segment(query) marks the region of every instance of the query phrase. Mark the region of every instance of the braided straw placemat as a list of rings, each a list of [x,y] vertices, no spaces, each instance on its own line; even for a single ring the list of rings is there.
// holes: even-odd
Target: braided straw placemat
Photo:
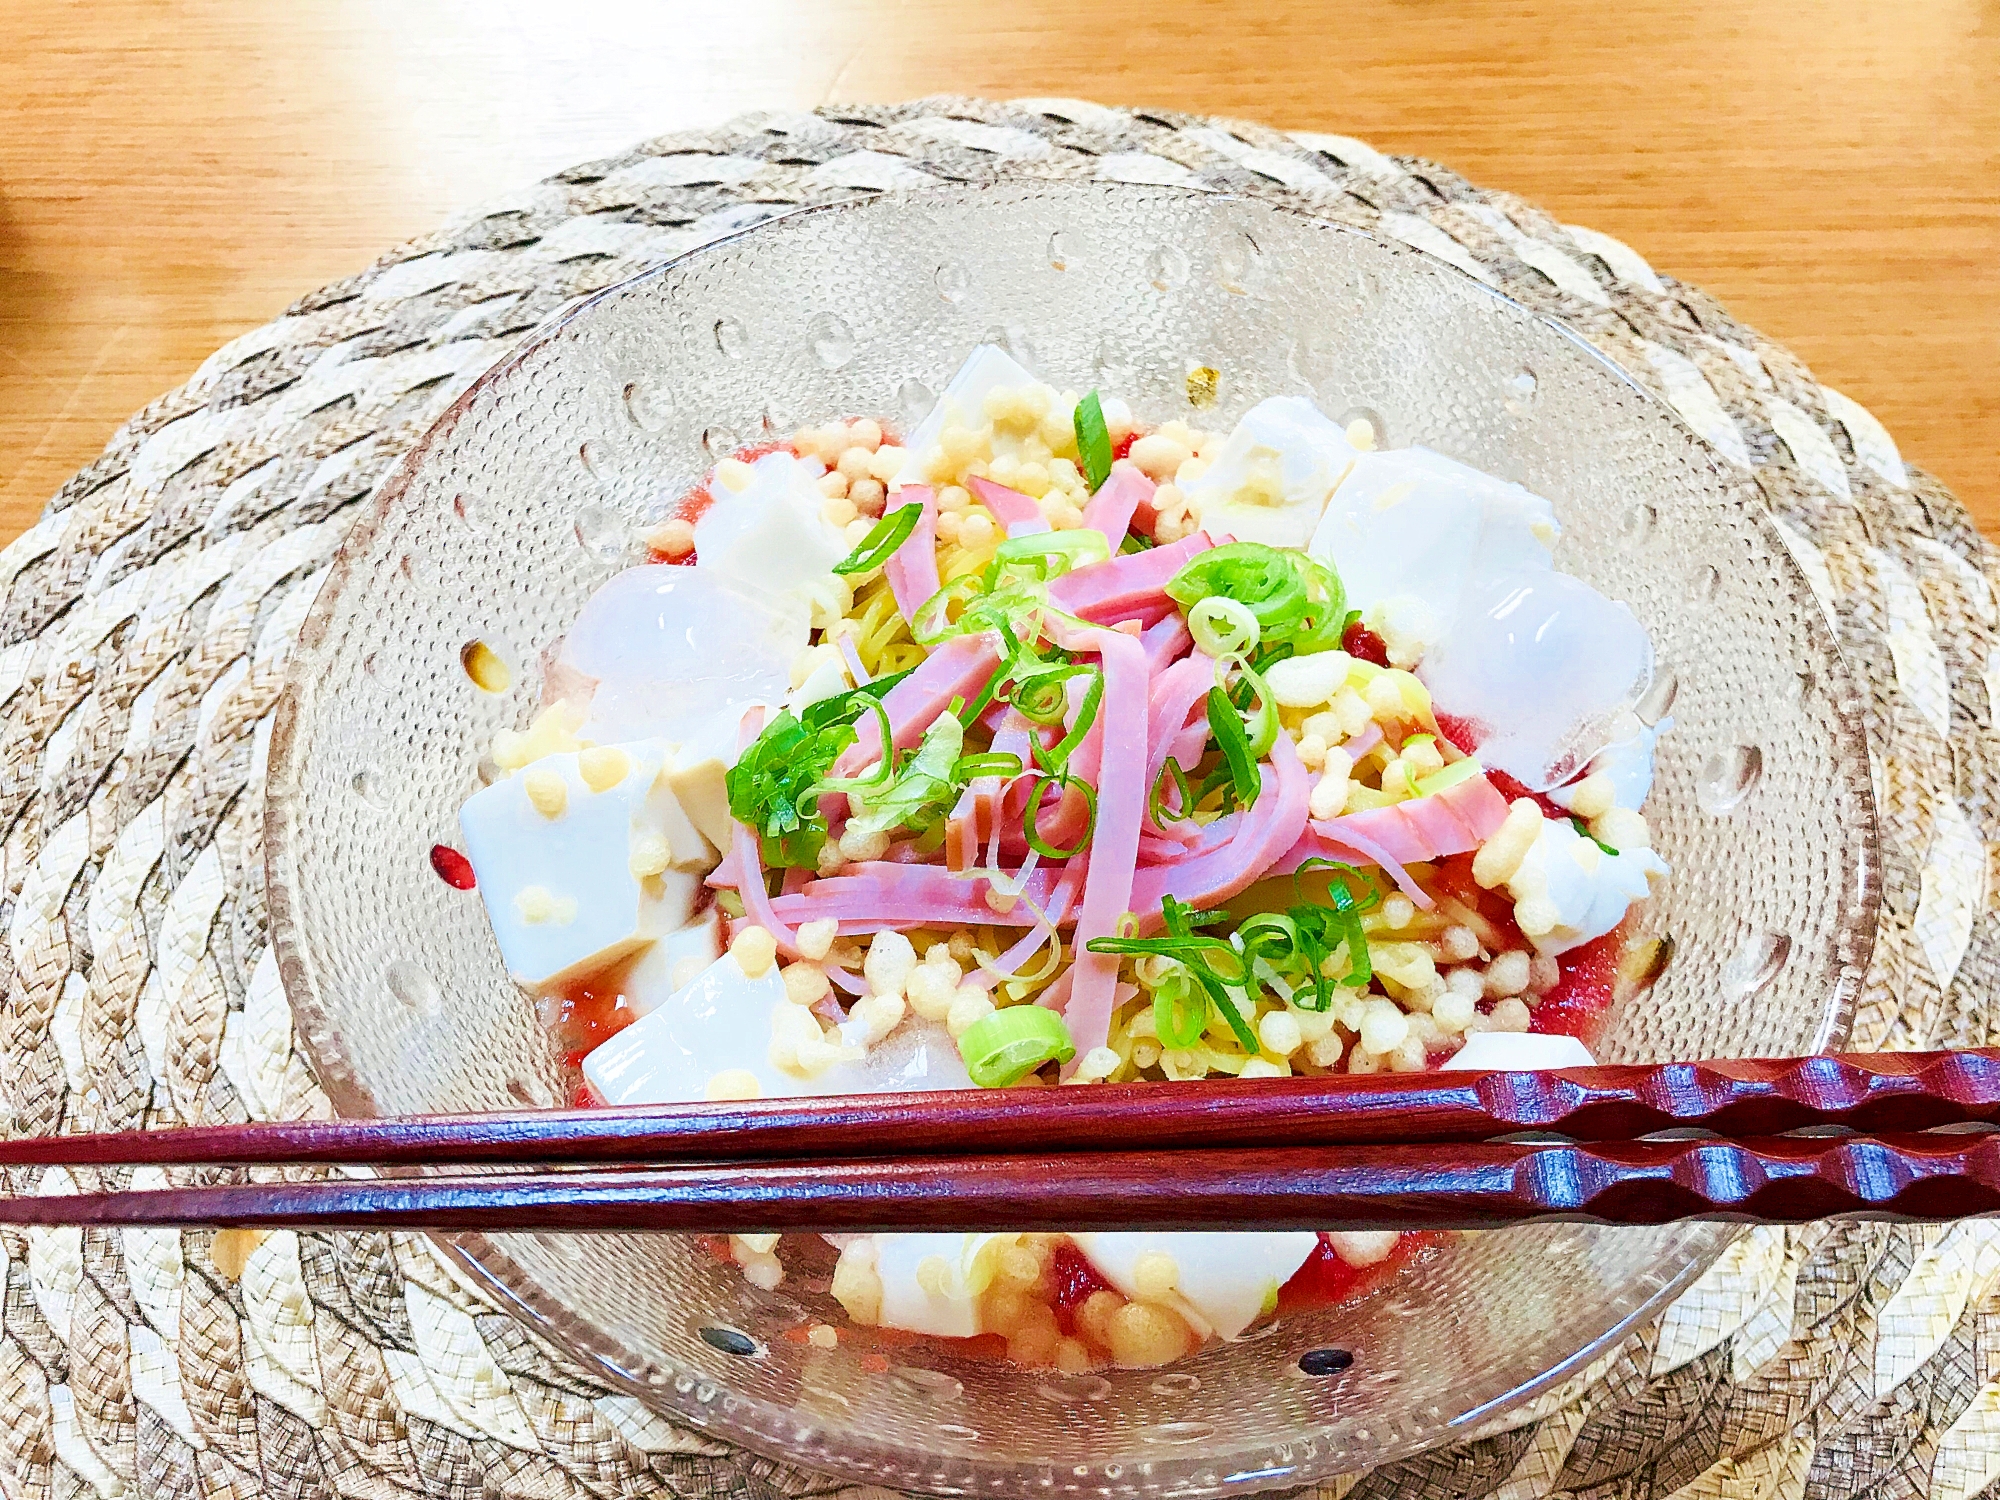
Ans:
[[[348,522],[435,416],[524,333],[571,299],[788,208],[879,190],[1020,174],[1199,184],[1269,197],[1410,243],[1567,322],[1661,393],[1727,458],[1753,474],[1818,591],[1866,693],[1883,843],[1882,924],[1853,1039],[1864,1048],[1990,1044],[2000,933],[1987,870],[1997,833],[2000,561],[1949,493],[1905,463],[1876,419],[1694,289],[1658,274],[1627,246],[1415,159],[1388,158],[1351,139],[1059,101],[937,100],[891,107],[748,116],[562,173],[407,245],[216,352],[185,385],[133,417],[0,558],[0,918],[0,1088],[18,1133],[295,1116],[328,1110],[293,1040],[265,931],[260,827],[267,734],[292,640]],[[797,1496],[840,1487],[684,1430],[601,1388],[458,1285],[417,1236],[45,1231],[0,1234],[0,1490],[9,1498],[139,1495]],[[1752,1230],[1651,1328],[1480,1440],[1321,1488],[1337,1496],[1904,1496],[1959,1500],[2000,1484],[2000,1226],[1971,1221],[1944,1229],[1845,1225]],[[50,1172],[43,1193],[79,1186]]]

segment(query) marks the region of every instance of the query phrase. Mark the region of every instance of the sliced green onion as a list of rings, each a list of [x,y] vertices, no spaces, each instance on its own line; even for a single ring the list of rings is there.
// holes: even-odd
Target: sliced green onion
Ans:
[[[1596,845],[1605,856],[1617,857],[1619,853],[1617,849],[1610,847],[1592,833],[1587,824],[1582,818],[1572,815],[1568,820],[1578,834]]]
[[[1209,996],[1239,1043],[1248,1054],[1255,1056],[1261,1049],[1261,1043],[1244,1010],[1247,999],[1246,991],[1237,986],[1224,984],[1211,989]]]
[[[1078,448],[1090,490],[1094,493],[1109,475],[1113,463],[1112,448],[1098,392],[1093,389],[1077,403],[1073,415],[1073,425]]]
[[[975,575],[967,575],[945,585],[918,606],[911,619],[911,638],[919,645],[934,646],[955,635],[963,633],[964,625],[954,625],[947,616],[952,604],[970,604],[981,592],[980,580]]]
[[[893,733],[886,709],[880,702],[871,700],[867,706],[876,716],[880,744],[885,748],[874,769],[859,777],[831,778],[823,775],[810,788],[814,799],[827,791],[844,792],[864,792],[885,786],[895,774],[897,763],[897,750],[893,743]],[[859,736],[853,736],[847,743],[853,743]]]
[[[1078,568],[1107,560],[1111,554],[1110,543],[1103,533],[1091,528],[1078,528],[1038,532],[1009,539],[1001,544],[988,571],[1030,566],[1037,578],[1047,580]]]
[[[1091,665],[1063,660],[1044,660],[1023,649],[1010,662],[1011,682],[1008,693],[1008,702],[1034,723],[1049,727],[1062,724],[1071,707],[1066,683],[1100,671]]]
[[[747,910],[739,893],[731,889],[723,888],[716,891],[714,905],[726,916],[734,920],[743,918]]]
[[[1065,1064],[1075,1056],[1076,1046],[1060,1014],[1040,1005],[1024,1004],[998,1010],[967,1028],[958,1041],[969,1079],[980,1088],[1008,1087],[1050,1060]]]
[[[1094,832],[1097,810],[1096,793],[1086,781],[1065,774],[1044,775],[1032,787],[1023,816],[1023,834],[1030,848],[1043,858],[1053,860],[1065,860],[1079,854],[1087,846]],[[1067,848],[1056,848],[1041,837],[1038,828],[1038,817],[1044,793],[1050,785],[1055,785],[1061,794],[1073,787],[1082,792],[1086,802],[1086,826],[1075,844]]]
[[[833,567],[833,572],[840,574],[853,574],[871,571],[886,562],[912,534],[922,515],[922,505],[913,502],[883,516],[851,554]]]
[[[990,776],[1012,777],[1019,775],[1023,768],[1020,758],[1012,754],[988,752],[961,756],[954,767],[953,779],[959,783]]]
[[[1198,1044],[1206,1027],[1209,1004],[1209,997],[1184,966],[1166,975],[1154,993],[1154,1015],[1157,1037],[1164,1047],[1183,1050]]]
[[[1236,663],[1244,682],[1254,694],[1257,708],[1246,727],[1249,755],[1254,762],[1270,752],[1281,729],[1276,701],[1264,677],[1245,660]]]
[[[1147,812],[1148,819],[1157,827],[1164,828],[1169,822],[1184,821],[1192,816],[1195,803],[1185,772],[1174,757],[1169,755],[1150,791]],[[1171,811],[1165,805],[1163,789],[1170,779],[1178,794],[1180,811]]]
[[[1284,550],[1253,542],[1232,542],[1201,552],[1182,567],[1164,587],[1168,596],[1185,607],[1209,596],[1224,595],[1244,605],[1266,631],[1287,627],[1304,613],[1307,603],[1306,588],[1299,571]]]
[[[1413,786],[1419,796],[1427,796],[1441,792],[1481,774],[1483,767],[1475,757],[1466,757],[1418,781]]]
[[[1210,732],[1222,753],[1238,803],[1247,806],[1261,793],[1261,773],[1252,754],[1243,723],[1234,705],[1221,687],[1210,688],[1207,703]]]
[[[1076,711],[1072,726],[1058,743],[1045,751],[1037,741],[1031,740],[1030,749],[1036,762],[1051,774],[1064,775],[1069,759],[1094,724],[1103,697],[1104,681],[1101,668],[1082,664],[1066,664],[1045,674],[1045,678],[1060,670],[1063,679],[1079,676],[1086,677],[1086,688]],[[1061,722],[1059,714],[1053,722]]]
[[[1335,644],[1345,615],[1345,592],[1336,572],[1302,552],[1251,542],[1236,542],[1209,549],[1189,561],[1166,585],[1166,593],[1186,610],[1207,597],[1226,597],[1246,607],[1259,624],[1265,642],[1290,639],[1302,650]]]
[[[1196,645],[1212,657],[1247,656],[1259,643],[1261,629],[1255,616],[1245,605],[1225,595],[1216,594],[1199,599],[1187,612],[1187,620]]]

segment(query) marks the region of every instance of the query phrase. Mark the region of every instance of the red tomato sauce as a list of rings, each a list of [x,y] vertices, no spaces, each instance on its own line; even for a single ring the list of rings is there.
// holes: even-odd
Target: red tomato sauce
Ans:
[[[1323,1233],[1318,1247],[1279,1290],[1278,1311],[1280,1316],[1323,1309],[1354,1301],[1388,1281],[1416,1256],[1442,1246],[1445,1236],[1427,1232],[1404,1233],[1387,1259],[1368,1267],[1353,1267],[1340,1259]]]
[[[1113,1289],[1072,1245],[1064,1244],[1057,1248],[1052,1258],[1050,1269],[1055,1288],[1054,1307],[1059,1328],[1065,1336],[1075,1335],[1075,1311],[1094,1292]]]
[[[1346,627],[1342,639],[1342,648],[1351,656],[1384,668],[1389,666],[1386,644],[1381,637],[1357,620]]]
[[[1623,926],[1559,956],[1560,980],[1533,1011],[1529,1030],[1536,1033],[1574,1036],[1593,1049],[1613,994],[1623,942]]]
[[[449,885],[458,890],[470,890],[476,888],[476,875],[468,858],[458,850],[443,844],[432,846],[429,856],[433,869]]]
[[[544,1001],[544,1020],[564,1054],[565,1065],[573,1070],[580,1067],[585,1055],[637,1019],[624,989],[631,964],[622,964],[570,981],[556,988]],[[581,1091],[589,1086],[579,1085],[579,1103]]]

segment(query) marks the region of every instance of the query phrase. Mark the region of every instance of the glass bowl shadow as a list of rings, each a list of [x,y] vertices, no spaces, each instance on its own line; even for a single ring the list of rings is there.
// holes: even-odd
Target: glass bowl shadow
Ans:
[[[814,422],[865,413],[913,422],[976,342],[1000,342],[1056,386],[1121,395],[1149,423],[1180,416],[1219,429],[1264,396],[1306,394],[1335,417],[1367,416],[1386,445],[1427,444],[1547,495],[1565,529],[1557,563],[1632,606],[1659,649],[1646,718],[1672,717],[1648,813],[1673,875],[1643,913],[1643,933],[1674,940],[1665,972],[1612,1009],[1599,1051],[1606,1060],[1811,1053],[1843,1039],[1875,932],[1875,819],[1855,691],[1816,600],[1745,476],[1716,458],[1672,412],[1573,334],[1432,257],[1261,202],[1156,187],[1044,183],[890,196],[799,213],[706,247],[588,299],[535,334],[464,396],[418,444],[346,542],[302,632],[272,746],[266,838],[273,936],[300,1033],[338,1110],[356,1115],[556,1105],[565,1086],[561,1058],[501,965],[477,896],[433,871],[496,730],[523,724],[540,699],[542,659],[599,581],[637,558],[629,539],[723,456]],[[463,1273],[602,1379],[679,1420],[777,1458],[890,1487],[979,1494],[1193,1495],[1301,1484],[1504,1425],[1507,1410],[1580,1370],[1695,1278],[1735,1232],[1717,1224],[1627,1230],[1551,1224],[1467,1237],[1425,1256],[1356,1305],[1286,1319],[1164,1370],[1057,1376],[963,1359],[932,1343],[816,1347],[785,1336],[810,1319],[844,1322],[810,1256],[772,1293],[689,1241],[648,1235],[444,1237]],[[480,642],[509,668],[502,692],[474,683],[463,664]]]

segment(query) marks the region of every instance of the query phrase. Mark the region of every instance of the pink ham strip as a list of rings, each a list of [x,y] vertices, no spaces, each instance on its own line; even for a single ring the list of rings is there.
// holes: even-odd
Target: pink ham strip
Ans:
[[[851,636],[844,634],[839,638],[838,646],[842,654],[843,659],[849,670],[852,680],[857,687],[865,685],[872,680],[861,661],[857,649]]]
[[[802,894],[806,898],[854,896],[885,899],[955,899],[971,894],[975,900],[982,899],[984,881],[952,873],[937,865],[900,865],[879,860],[850,865],[844,874],[812,881]],[[1036,903],[1046,907],[1063,875],[1063,865],[1041,866],[1030,875],[1022,894]]]
[[[1034,498],[980,476],[972,476],[969,481],[972,490],[1002,524],[1010,538],[1050,531],[1051,527]]]
[[[1250,821],[1256,817],[1254,808],[1249,814],[1242,811],[1233,812],[1206,825],[1192,825],[1192,831],[1186,839],[1158,839],[1156,847],[1161,851],[1159,857],[1148,860],[1147,864],[1155,866],[1182,864],[1212,852],[1254,825]]]
[[[1280,863],[1287,871],[1314,857],[1377,865],[1419,908],[1430,909],[1434,903],[1403,865],[1473,851],[1499,828],[1509,811],[1506,800],[1483,774],[1430,796],[1325,821],[1313,821]]]
[[[1082,526],[1098,531],[1105,536],[1115,554],[1126,538],[1134,516],[1142,503],[1150,503],[1156,487],[1146,475],[1126,459],[1114,463],[1110,474],[1083,510]]]
[[[1373,865],[1383,870],[1415,905],[1427,911],[1434,906],[1433,900],[1394,857],[1363,835],[1351,835],[1347,841],[1327,838],[1307,828],[1288,851],[1269,870],[1272,875],[1290,873],[1310,859],[1329,859],[1356,865]]]
[[[1061,889],[1062,866],[1037,868],[1027,879],[1023,899],[1008,913],[997,912],[985,899],[988,881],[954,877],[939,866],[874,863],[854,867],[861,873],[812,882],[801,894],[779,897],[773,904],[777,916],[798,921],[834,919],[843,935],[914,926],[963,925],[1034,926],[1040,922],[1036,909],[1048,912]]]
[[[830,964],[825,966],[827,976],[834,986],[848,994],[860,997],[872,993],[872,989],[863,975]]]
[[[1144,627],[1141,634],[1141,641],[1146,650],[1149,670],[1156,677],[1193,645],[1192,637],[1184,619],[1177,610]]]
[[[1174,743],[1186,727],[1190,715],[1215,683],[1213,659],[1198,650],[1152,678],[1147,732],[1146,786],[1149,794],[1162,773]],[[1185,823],[1152,830],[1172,839],[1178,830],[1187,830],[1190,826]]]
[[[1107,1043],[1120,961],[1117,956],[1088,953],[1087,942],[1113,933],[1121,916],[1132,907],[1140,830],[1145,808],[1144,739],[1129,730],[1105,734],[1097,783],[1097,813],[1075,933],[1076,956],[1064,1015],[1079,1057]],[[1086,644],[1098,650],[1105,677],[1100,722],[1115,726],[1137,726],[1145,722],[1148,676],[1143,648],[1135,637],[1112,631],[1089,632]]]
[[[779,952],[789,958],[797,958],[796,933],[777,914],[767,890],[757,831],[737,819],[733,824],[731,856],[740,874],[736,889],[745,907],[746,918],[731,924],[732,935],[747,922],[764,926],[776,940]],[[766,709],[759,705],[745,712],[739,730],[739,752],[755,740],[765,720]]]
[[[1214,545],[1206,533],[1198,532],[1179,542],[1138,553],[1121,555],[1075,570],[1050,584],[1049,595],[1056,607],[1084,620],[1102,623],[1133,617],[1149,610],[1157,612],[1161,606],[1172,607],[1163,588],[1188,560]]]
[[[1383,742],[1384,737],[1381,724],[1371,721],[1363,731],[1338,747],[1346,753],[1352,761],[1356,761]]]
[[[1157,925],[1157,911],[1167,893],[1191,905],[1206,906],[1230,899],[1263,875],[1299,841],[1305,829],[1310,779],[1287,735],[1277,737],[1270,761],[1265,763],[1263,791],[1230,833],[1193,856],[1170,864],[1140,867],[1131,887],[1131,909]],[[1196,847],[1206,844],[1220,823],[1207,829]]]
[[[1000,664],[994,635],[986,634],[955,637],[938,647],[906,678],[896,684],[883,698],[895,745],[907,749],[918,743],[924,732],[955,698],[972,702]],[[870,711],[856,721],[857,739],[836,761],[832,774],[839,777],[853,776],[882,758],[878,717]]]
[[[940,589],[936,550],[936,505],[934,492],[930,486],[904,486],[898,493],[898,508],[914,502],[922,506],[919,520],[913,530],[886,562],[885,573],[900,611],[906,620],[912,620],[918,608]]]
[[[1084,861],[1071,861],[1057,885],[1051,901],[1045,909],[1049,920],[1035,925],[1032,930],[989,963],[985,963],[968,975],[969,980],[990,987],[1007,979],[1040,947],[1046,944],[1053,927],[1060,927],[1067,919],[1083,877]]]
[[[1038,804],[1037,834],[1047,843],[1060,850],[1072,847],[1086,832],[1090,806],[1082,793],[1066,791],[1059,800],[1044,791]],[[1096,790],[1100,782],[1106,723],[1106,702],[1101,700],[1098,712],[1070,758],[1067,771]],[[1071,710],[1065,717],[1065,733],[1073,728],[1085,689],[1080,681],[1073,679],[1068,688]]]
[[[1312,832],[1359,848],[1358,837],[1402,864],[1415,863],[1473,851],[1497,830],[1508,814],[1508,802],[1483,774],[1468,779],[1438,793],[1387,806],[1361,811],[1330,820],[1311,822]]]

